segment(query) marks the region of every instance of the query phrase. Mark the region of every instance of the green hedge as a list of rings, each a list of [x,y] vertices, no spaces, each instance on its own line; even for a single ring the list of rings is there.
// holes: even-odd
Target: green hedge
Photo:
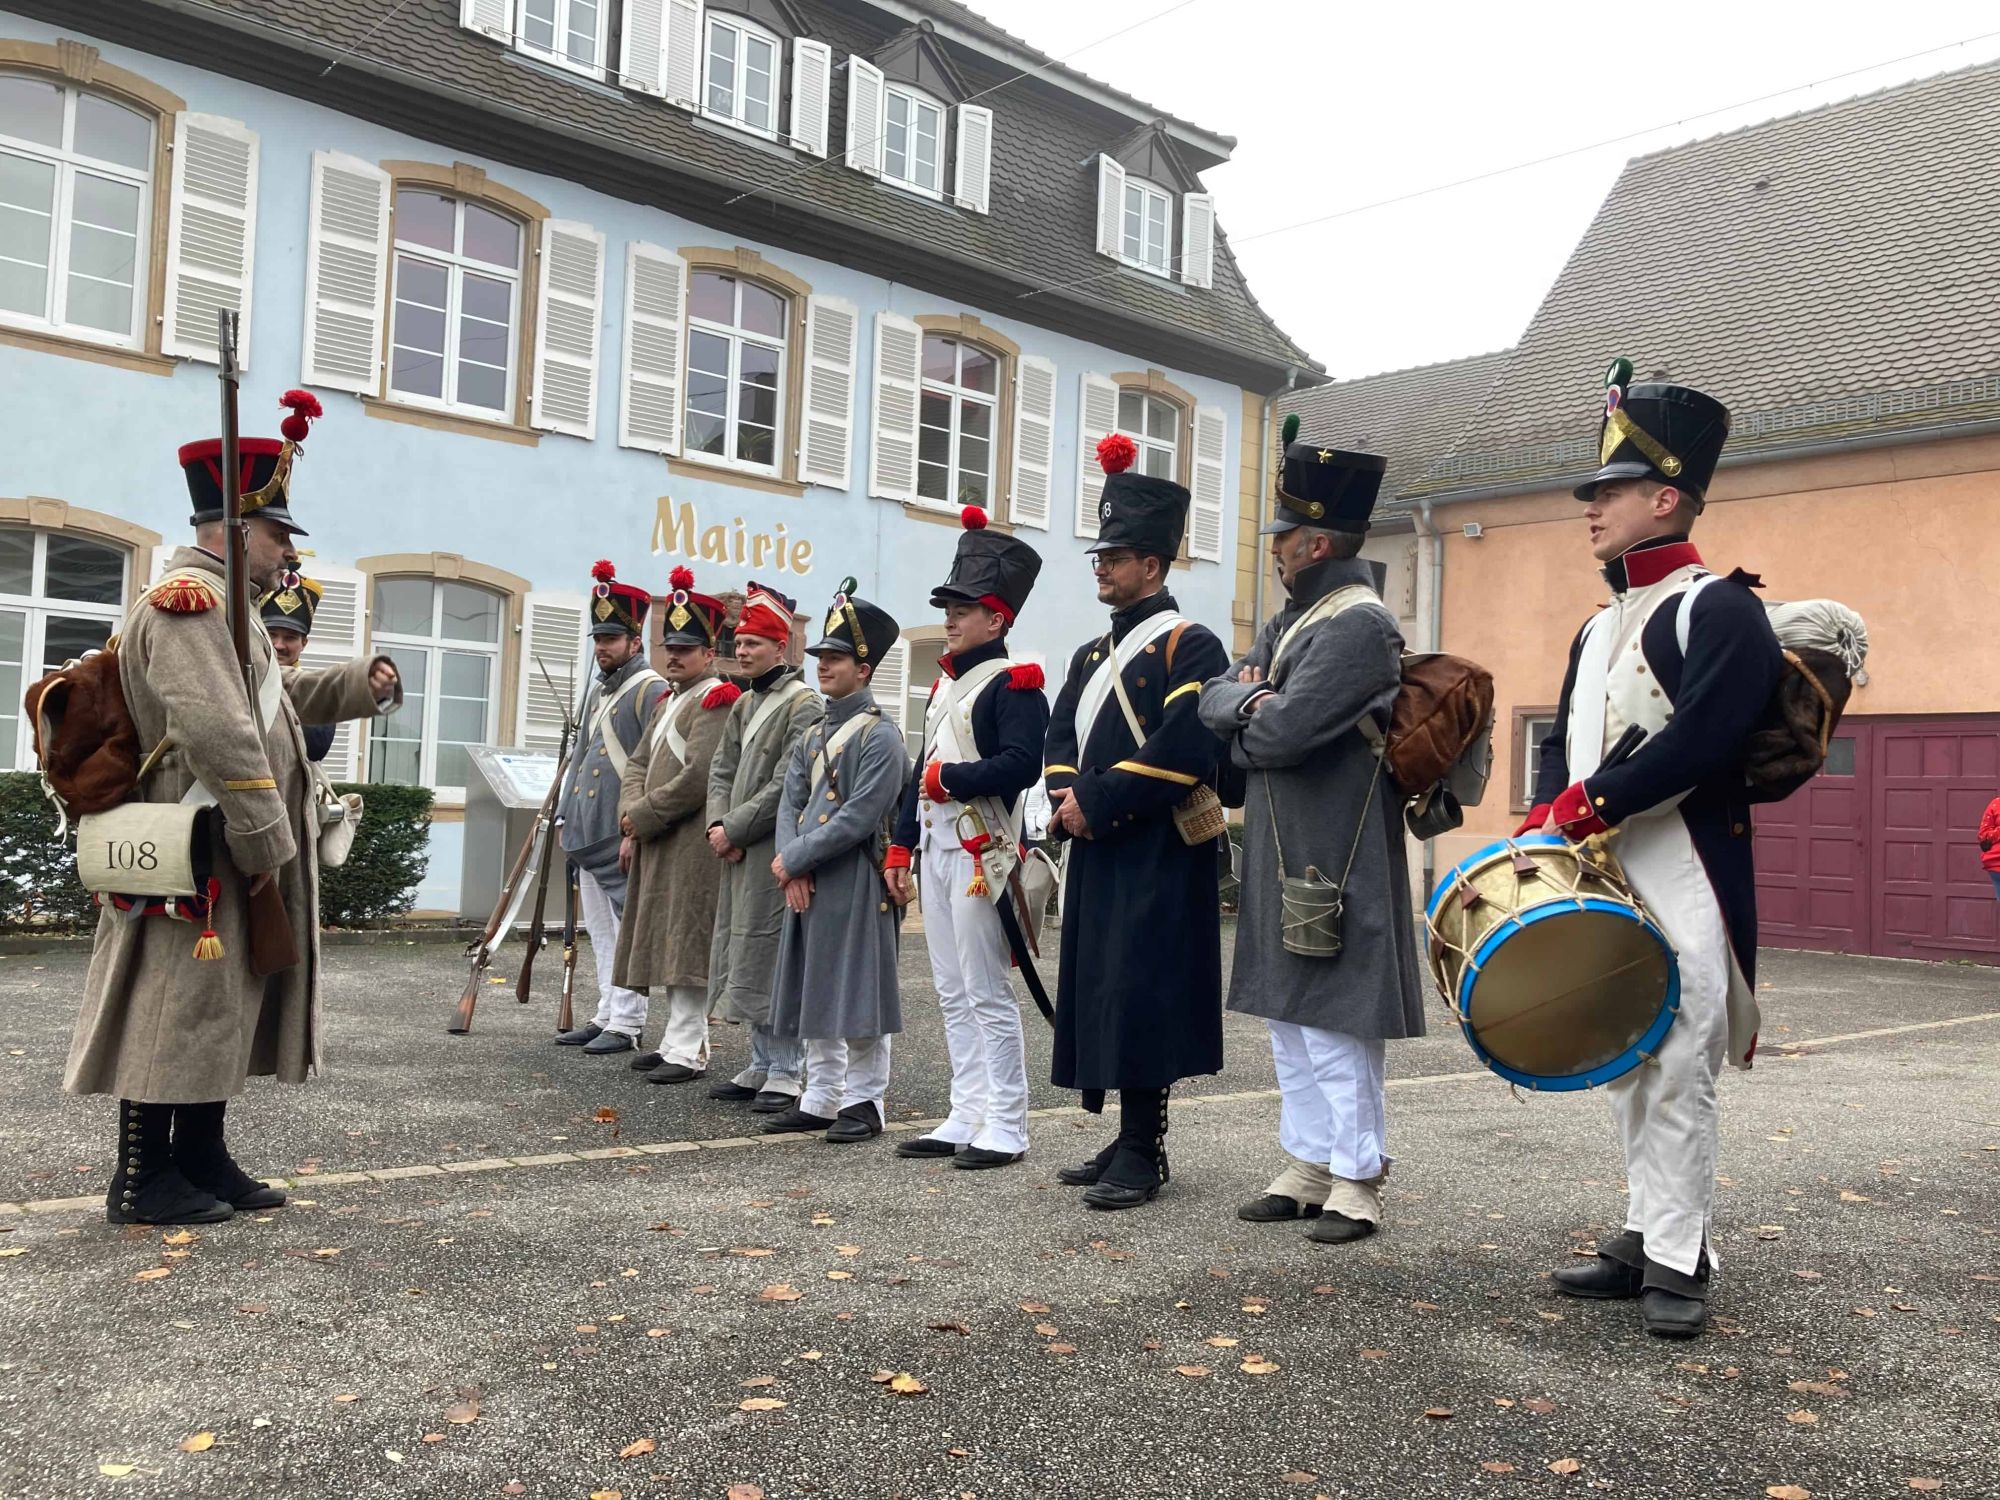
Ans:
[[[321,872],[321,921],[330,926],[359,926],[381,921],[410,912],[425,871],[433,794],[429,789],[386,784],[340,785],[338,791],[361,793],[367,807],[346,865]],[[0,931],[64,931],[86,929],[95,924],[96,905],[76,879],[72,844],[54,839],[55,813],[34,772],[0,773]]]

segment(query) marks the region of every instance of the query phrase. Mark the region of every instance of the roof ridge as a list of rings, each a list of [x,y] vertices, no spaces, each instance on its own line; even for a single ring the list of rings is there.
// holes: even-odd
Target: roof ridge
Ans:
[[[1330,381],[1324,389],[1346,387],[1397,376],[1433,373],[1483,360],[1505,358],[1513,353],[1516,346],[1511,345],[1497,349],[1381,371]]]

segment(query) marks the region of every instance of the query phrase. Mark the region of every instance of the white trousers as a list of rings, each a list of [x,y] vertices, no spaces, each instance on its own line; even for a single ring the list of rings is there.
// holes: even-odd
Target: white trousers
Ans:
[[[751,1052],[749,1065],[732,1080],[737,1086],[798,1097],[802,1093],[803,1045],[798,1038],[774,1036],[766,1024],[753,1024],[751,1031]]]
[[[579,901],[582,919],[591,941],[593,962],[600,992],[600,1002],[594,1020],[604,1030],[620,1032],[638,1041],[646,1024],[648,1001],[646,994],[612,984],[621,912],[590,873],[579,870]]]
[[[805,1042],[806,1087],[798,1107],[802,1112],[824,1118],[836,1116],[842,1109],[865,1103],[874,1105],[880,1119],[886,1120],[882,1108],[890,1073],[892,1035],[847,1039],[812,1039]]]
[[[667,1016],[659,1047],[663,1060],[705,1072],[709,1061],[708,991],[706,986],[673,985],[666,988]]]
[[[950,1114],[943,1125],[929,1133],[934,1139],[1012,1154],[1027,1150],[1028,1093],[1023,1022],[1010,980],[1010,955],[995,906],[986,897],[966,895],[976,864],[966,851],[935,839],[922,853],[922,911],[952,1071]]]
[[[1267,1022],[1281,1097],[1280,1144],[1286,1152],[1305,1162],[1325,1165],[1335,1179],[1366,1183],[1379,1179],[1391,1159],[1385,1154],[1385,1045],[1381,1039],[1363,1039],[1328,1030],[1273,1020]]]

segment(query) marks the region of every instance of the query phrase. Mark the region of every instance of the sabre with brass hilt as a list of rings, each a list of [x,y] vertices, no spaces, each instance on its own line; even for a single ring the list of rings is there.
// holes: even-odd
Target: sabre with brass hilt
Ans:
[[[1054,1025],[1054,1011],[1033,961],[1039,956],[1037,914],[1022,877],[1024,865],[1022,853],[1005,816],[990,820],[976,803],[969,803],[955,816],[953,833],[974,862],[975,875],[965,895],[992,900],[1007,944],[1031,994],[1045,1018]],[[991,798],[977,800],[991,805]]]

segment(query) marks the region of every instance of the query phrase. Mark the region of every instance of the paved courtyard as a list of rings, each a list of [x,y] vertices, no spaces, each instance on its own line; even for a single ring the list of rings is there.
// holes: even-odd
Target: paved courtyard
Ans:
[[[86,958],[80,951],[0,961],[0,1496],[633,1497],[1453,1497],[1590,1491],[1637,1497],[2000,1496],[2000,971],[1767,954],[1765,1050],[1753,1075],[1725,1079],[1716,1331],[1692,1347],[1647,1340],[1631,1307],[1558,1300],[1543,1277],[1621,1220],[1621,1179],[1600,1100],[1512,1096],[1449,1031],[1391,1049],[1393,1175],[1386,1234],[1344,1250],[1232,1217],[1274,1168],[1276,1103],[1260,1027],[1230,1022],[1228,1071],[1177,1093],[1171,1187],[1147,1210],[1092,1215],[1049,1173],[1100,1144],[1106,1128],[1043,1085],[1027,1164],[981,1175],[892,1157],[893,1135],[858,1148],[749,1139],[738,1110],[550,1045],[554,990],[525,1010],[490,985],[471,1037],[443,1033],[465,971],[453,948],[406,945],[329,951],[329,1073],[305,1089],[252,1088],[232,1113],[232,1142],[249,1169],[291,1180],[291,1208],[186,1235],[107,1228],[96,1200],[110,1174],[111,1103],[63,1099],[57,1088]],[[920,938],[904,946],[908,1031],[898,1040],[891,1110],[901,1129],[943,1112],[949,1078]],[[1030,1008],[1031,1075],[1046,1077],[1047,1031]],[[717,1063],[736,1067],[744,1033],[722,1029]]]

